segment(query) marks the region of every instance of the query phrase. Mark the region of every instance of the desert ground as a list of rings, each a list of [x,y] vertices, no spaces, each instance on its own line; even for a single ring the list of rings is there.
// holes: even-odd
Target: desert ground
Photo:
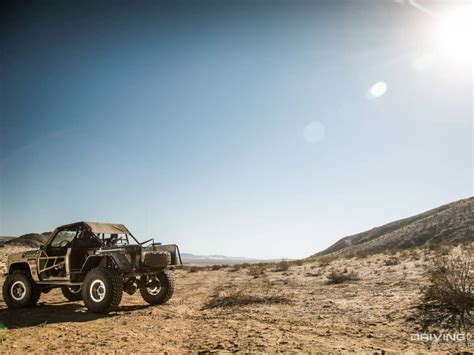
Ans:
[[[149,307],[141,298],[138,292],[132,296],[124,294],[119,310],[106,316],[88,313],[81,302],[67,302],[58,289],[42,295],[37,307],[23,310],[7,310],[2,299],[0,303],[0,351],[16,353],[39,352],[114,351],[127,353],[134,352],[302,352],[306,351],[337,352],[357,351],[374,353],[397,352],[467,351],[473,349],[465,342],[427,342],[411,340],[410,334],[421,332],[420,327],[414,314],[420,295],[420,289],[425,283],[424,268],[435,252],[427,250],[414,250],[393,255],[378,254],[361,258],[329,258],[263,265],[235,265],[222,268],[216,267],[175,270],[177,286],[174,296],[166,305]],[[338,270],[346,274],[357,271],[359,279],[339,284],[328,284],[327,276],[332,270]],[[2,276],[0,284],[3,284],[4,263],[8,254],[23,248],[6,246],[0,249]]]

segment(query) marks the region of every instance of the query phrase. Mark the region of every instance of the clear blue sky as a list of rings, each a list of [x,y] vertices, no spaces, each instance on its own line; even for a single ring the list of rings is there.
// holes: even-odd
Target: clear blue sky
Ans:
[[[51,230],[58,225],[81,220],[125,223],[141,240],[153,236],[162,241],[178,243],[183,251],[199,254],[223,254],[264,258],[305,257],[326,247],[342,237],[458,199],[472,196],[472,59],[466,51],[441,47],[432,39],[438,28],[433,16],[402,1],[252,2],[193,2],[193,7],[182,2],[171,7],[158,2],[26,2],[3,11],[1,35],[0,235],[13,235]],[[450,7],[431,7],[437,14],[451,11]]]

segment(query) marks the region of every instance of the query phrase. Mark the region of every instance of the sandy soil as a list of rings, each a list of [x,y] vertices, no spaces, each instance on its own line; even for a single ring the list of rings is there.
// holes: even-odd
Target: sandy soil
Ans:
[[[184,270],[176,270],[177,288],[174,296],[168,304],[160,306],[148,306],[137,293],[132,296],[124,294],[120,308],[117,312],[104,316],[88,313],[81,302],[66,302],[59,290],[54,290],[42,296],[37,307],[23,310],[7,310],[2,299],[0,303],[0,320],[4,326],[0,333],[0,351],[22,353],[34,351],[69,351],[169,352],[173,353],[186,351],[199,352],[213,351],[226,352],[247,351],[256,352],[322,351],[341,352],[352,351],[379,352],[383,350],[390,352],[410,351],[417,352],[473,350],[463,343],[457,342],[444,343],[412,341],[409,334],[421,331],[414,317],[414,305],[418,302],[420,285],[424,284],[423,265],[427,260],[416,255],[410,256],[397,265],[386,265],[387,255],[376,255],[363,259],[338,259],[329,263],[311,262],[291,266],[288,270],[277,271],[275,266],[242,268],[233,267],[212,271],[191,272]],[[237,297],[248,295],[267,302],[229,307],[205,308],[213,297]],[[358,271],[361,280],[337,285],[328,285],[326,276],[332,269],[341,270],[345,268]],[[19,248],[0,248],[0,261],[5,262],[5,256]],[[281,298],[288,302],[272,304],[270,300]]]

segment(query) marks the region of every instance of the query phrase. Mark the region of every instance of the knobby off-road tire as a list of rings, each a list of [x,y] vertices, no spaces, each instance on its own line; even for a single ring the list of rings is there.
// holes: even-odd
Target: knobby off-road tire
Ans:
[[[165,303],[170,300],[174,292],[175,288],[175,281],[173,273],[169,270],[165,270],[157,273],[157,279],[159,283],[158,287],[152,288],[141,288],[140,291],[141,295],[146,302],[153,305],[157,305]]]
[[[62,286],[61,288],[62,294],[63,292],[64,297],[70,301],[78,301],[82,300],[81,291],[81,286]]]
[[[41,294],[41,289],[34,281],[29,273],[18,270],[8,275],[3,286],[3,298],[8,307],[15,309],[31,307],[36,306]]]
[[[123,290],[122,278],[119,273],[112,269],[101,267],[97,267],[88,272],[85,278],[82,286],[81,295],[84,302],[89,311],[96,313],[107,313],[117,308],[121,301]]]

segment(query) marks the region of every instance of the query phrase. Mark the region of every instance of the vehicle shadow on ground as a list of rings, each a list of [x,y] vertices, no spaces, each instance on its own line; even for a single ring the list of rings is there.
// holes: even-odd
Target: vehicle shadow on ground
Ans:
[[[5,327],[9,329],[32,327],[58,323],[65,323],[86,322],[104,318],[110,318],[115,317],[125,312],[129,312],[150,307],[147,305],[122,306],[115,312],[108,314],[96,314],[88,311],[82,303],[44,303],[32,308],[16,309],[0,309],[0,328]]]

